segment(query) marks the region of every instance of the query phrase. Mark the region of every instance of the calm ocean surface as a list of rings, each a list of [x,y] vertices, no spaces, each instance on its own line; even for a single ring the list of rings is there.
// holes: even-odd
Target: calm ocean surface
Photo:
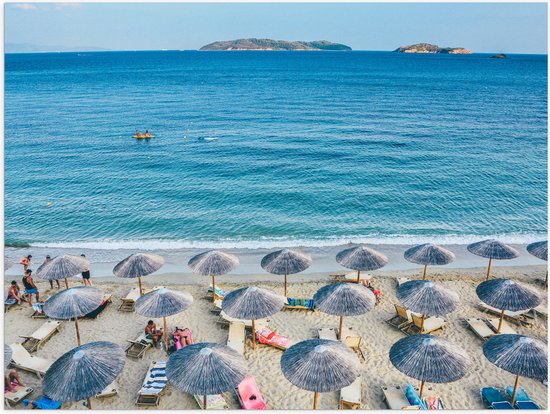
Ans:
[[[538,55],[513,55],[508,59],[490,59],[488,55],[413,55],[377,52],[220,52],[168,51],[5,55],[5,244],[100,248],[267,247],[285,245],[324,246],[354,241],[408,243],[426,240],[460,243],[496,234],[511,242],[527,242],[547,237],[547,56]],[[133,140],[134,130],[151,131],[156,137],[148,141]]]

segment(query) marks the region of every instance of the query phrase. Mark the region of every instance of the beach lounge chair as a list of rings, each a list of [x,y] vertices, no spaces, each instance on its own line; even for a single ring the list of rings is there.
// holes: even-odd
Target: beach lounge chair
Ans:
[[[437,395],[434,390],[431,386],[426,386],[423,394],[422,403],[426,409],[431,410],[439,410],[450,409],[447,407],[445,407],[442,398]],[[414,388],[418,394],[420,391],[420,387],[414,387]]]
[[[410,406],[409,402],[405,396],[405,392],[404,388],[398,385],[385,385],[381,387],[384,396],[384,400],[389,409],[397,410],[408,409],[419,409],[419,406]]]
[[[540,406],[533,402],[531,398],[527,394],[523,387],[518,387],[517,391],[516,396],[515,408],[520,409],[529,409],[534,410],[532,409],[541,410]],[[513,395],[513,387],[507,386],[505,390],[506,395],[511,399]]]
[[[231,322],[229,325],[229,329],[227,342],[227,346],[228,346],[243,355],[245,350],[245,342],[246,336],[245,327],[244,323],[240,322]]]
[[[532,309],[537,316],[547,319],[548,317],[548,308],[547,304],[541,303],[540,305]]]
[[[19,385],[12,385],[12,391],[5,392],[4,395],[6,405],[9,407],[23,401],[24,398],[31,394],[34,390],[33,388]]]
[[[389,325],[401,330],[408,325],[412,324],[412,318],[411,314],[407,309],[400,305],[395,304],[394,306],[396,310],[396,315],[386,321]]]
[[[517,334],[517,333],[504,319],[502,322],[500,333],[503,334]],[[496,333],[498,329],[499,323],[499,318],[490,318],[487,320],[490,326],[494,331]]]
[[[400,277],[396,279],[397,285],[397,286],[401,286],[400,285],[409,281],[410,281],[410,279],[405,277]]]
[[[129,357],[139,359],[143,358],[145,352],[153,346],[153,342],[152,339],[147,339],[145,333],[140,333],[136,339],[127,341],[131,344],[126,348],[126,355]]]
[[[5,303],[5,307],[4,312],[6,313],[9,309],[17,304],[17,300],[13,298],[9,298],[6,294]]]
[[[29,336],[19,336],[24,339],[21,345],[29,352],[31,353],[36,351],[56,333],[60,331],[61,322],[51,320],[46,322],[38,329]]]
[[[133,312],[135,308],[135,301],[140,298],[140,293],[139,288],[135,287],[131,289],[130,290],[126,296],[127,297],[121,298],[122,302],[119,307],[119,311],[128,312]]]
[[[264,399],[255,380],[252,376],[247,375],[235,389],[237,396],[242,409],[259,410],[264,410],[268,408]]]
[[[225,299],[224,298],[229,292],[222,289],[218,286],[216,286],[215,295],[215,299],[221,300]],[[212,284],[210,284],[207,293],[207,295],[203,298],[212,300]]]
[[[317,331],[319,340],[320,339],[334,340],[337,341],[338,339],[337,332],[337,328],[319,328]]]
[[[316,311],[313,299],[301,298],[293,298],[287,297],[285,303],[284,310],[295,310]]]
[[[435,317],[429,317],[424,320],[423,328],[421,331],[422,321],[421,316],[411,312],[413,323],[403,330],[403,332],[409,335],[418,334],[425,334],[432,333],[437,331],[442,330],[446,322],[443,318]]]
[[[504,319],[519,325],[520,324],[533,324],[533,318],[528,316],[531,312],[530,308],[529,310],[515,311],[515,312],[504,310]],[[479,302],[479,307],[482,311],[500,316],[502,311],[496,308],[492,307],[488,305],[483,302]]]
[[[257,342],[260,344],[267,345],[283,350],[283,351],[287,349],[295,343],[289,338],[278,334],[267,327],[262,327],[256,331],[257,338]]]
[[[365,357],[361,349],[362,337],[359,335],[354,334],[351,328],[343,328],[342,336],[343,342],[355,352],[361,361],[365,362]]]
[[[103,297],[102,301],[99,307],[95,310],[85,315],[84,317],[90,319],[96,319],[106,308],[111,302],[112,304],[112,294],[104,294]]]
[[[222,309],[222,304],[223,300],[221,299],[216,299],[215,301],[214,299],[213,307],[211,310],[211,312],[218,315],[221,313]]]
[[[23,400],[24,406],[27,407],[32,403],[33,409],[51,410],[56,409],[61,409],[62,403],[58,401],[53,400],[43,394],[39,399],[34,401],[32,400]]]
[[[217,394],[213,395],[207,395],[207,409],[229,409],[227,402],[221,394]],[[203,402],[204,396],[200,396],[194,393],[194,398],[197,403],[202,410],[203,408]]]
[[[159,406],[160,398],[164,391],[167,384],[166,369],[166,361],[158,361],[159,362],[153,362],[152,361],[146,374],[141,388],[138,393],[136,405],[141,406]]]
[[[98,398],[106,398],[114,396],[118,394],[118,384],[116,380],[110,384],[106,387],[99,393],[94,397]]]
[[[483,319],[479,318],[469,318],[465,320],[469,327],[478,337],[484,341],[490,338],[494,333],[491,328],[487,325]]]
[[[10,345],[12,352],[12,360],[11,365],[17,368],[36,374],[38,378],[42,378],[53,363],[54,362],[40,357],[30,355],[30,354],[20,343],[14,343]]]
[[[362,383],[360,375],[352,384],[348,386],[341,389],[340,394],[340,409],[347,407],[354,409],[359,409],[361,406],[361,397]]]
[[[482,401],[488,408],[497,409],[513,409],[513,407],[510,403],[497,387],[483,387],[480,391]]]
[[[32,304],[33,312],[31,315],[32,318],[37,319],[48,319],[48,316],[44,313],[43,306],[44,302],[40,302],[38,303],[34,303]]]
[[[219,316],[216,322],[217,323],[223,326],[229,326],[230,323],[240,322],[244,324],[247,329],[252,327],[252,320],[244,320],[233,318],[226,314],[225,312],[221,311]],[[261,319],[255,321],[256,330],[261,326],[269,326],[269,319]]]

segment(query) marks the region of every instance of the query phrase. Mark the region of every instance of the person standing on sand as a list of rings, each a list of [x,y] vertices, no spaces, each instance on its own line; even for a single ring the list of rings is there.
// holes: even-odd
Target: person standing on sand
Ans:
[[[82,276],[83,280],[85,286],[92,286],[92,283],[90,279],[90,271],[88,267],[85,267],[82,272]],[[85,254],[81,254],[81,257],[86,258]]]
[[[32,264],[31,262],[32,256],[33,255],[29,255],[26,257],[21,258],[19,263],[23,265],[23,269],[25,273],[26,272]]]
[[[32,294],[35,294],[37,303],[39,302],[39,292],[35,284],[34,283],[32,276],[32,270],[28,269],[25,274],[25,275],[22,280],[23,284],[25,288],[25,292],[27,293],[28,297],[27,299],[30,306],[32,307]]]
[[[43,263],[43,266],[51,261],[51,256],[49,255],[47,255]],[[50,288],[51,289],[53,289],[53,280],[49,280]],[[60,286],[59,280],[55,280],[55,281],[59,290]]]

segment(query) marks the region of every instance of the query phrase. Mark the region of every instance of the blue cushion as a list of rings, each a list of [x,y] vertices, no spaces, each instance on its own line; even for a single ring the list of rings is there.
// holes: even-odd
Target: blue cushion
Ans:
[[[420,406],[423,408],[425,408],[423,403],[419,395],[412,385],[408,384],[407,386],[405,395],[410,405],[416,406]]]

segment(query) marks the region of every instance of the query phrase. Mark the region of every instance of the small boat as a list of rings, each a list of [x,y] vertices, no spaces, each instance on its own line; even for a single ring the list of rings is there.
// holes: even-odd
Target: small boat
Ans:
[[[149,139],[155,137],[152,135],[147,136],[143,135],[139,136],[135,135],[134,134],[133,138],[138,139]]]

